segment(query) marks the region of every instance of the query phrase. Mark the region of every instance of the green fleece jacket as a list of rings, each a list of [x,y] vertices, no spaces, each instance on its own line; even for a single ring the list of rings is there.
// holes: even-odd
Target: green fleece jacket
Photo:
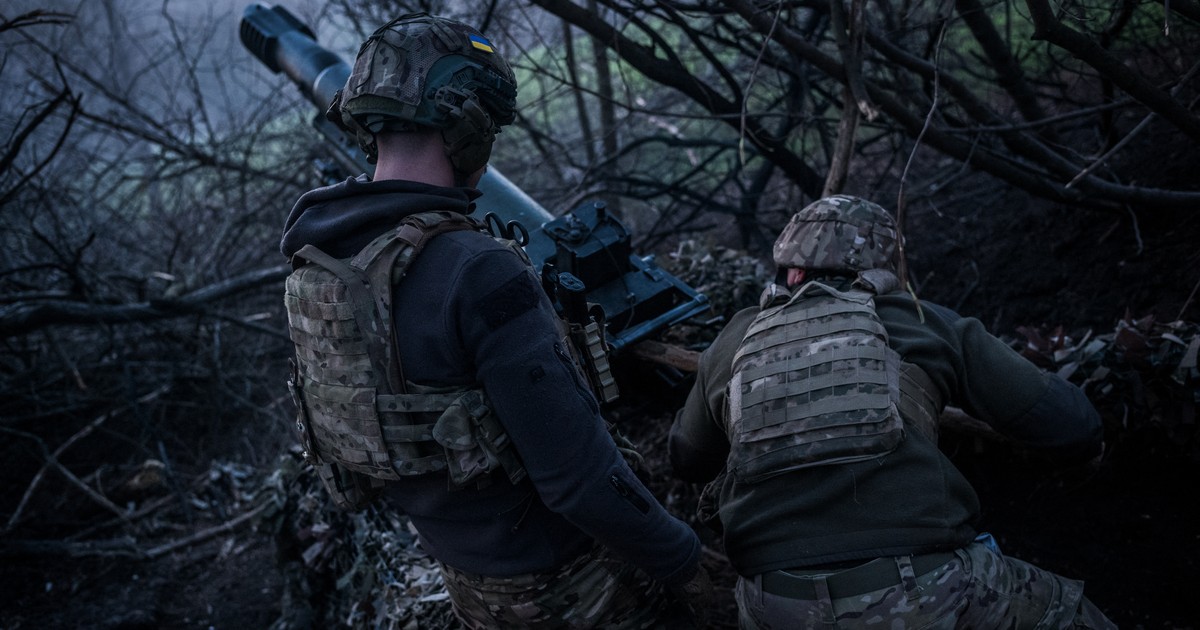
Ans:
[[[876,460],[805,468],[754,483],[743,483],[724,473],[729,446],[726,430],[726,392],[733,356],[759,308],[740,311],[701,357],[696,383],[670,431],[670,456],[677,475],[686,481],[711,482],[705,493],[715,499],[727,554],[739,574],[749,576],[777,569],[819,566],[847,561],[959,548],[973,540],[980,506],[974,489],[933,442],[911,429],[896,450]],[[942,399],[1028,446],[1047,450],[1072,463],[1098,455],[1102,437],[1100,417],[1080,390],[1054,375],[1045,373],[987,332],[978,319],[961,317],[945,307],[922,301],[920,314],[912,297],[898,292],[876,297],[876,310],[888,333],[890,346],[906,361],[922,368],[940,391]]]

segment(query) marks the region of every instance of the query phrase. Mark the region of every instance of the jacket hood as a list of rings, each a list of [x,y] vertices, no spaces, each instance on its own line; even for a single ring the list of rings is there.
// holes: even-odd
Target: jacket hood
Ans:
[[[467,214],[474,210],[474,200],[482,193],[472,188],[450,188],[403,180],[370,181],[364,174],[332,185],[307,192],[299,198],[286,220],[280,247],[281,252],[289,258],[305,245],[311,244],[337,259],[354,255],[376,237],[409,215],[434,210],[446,210]]]

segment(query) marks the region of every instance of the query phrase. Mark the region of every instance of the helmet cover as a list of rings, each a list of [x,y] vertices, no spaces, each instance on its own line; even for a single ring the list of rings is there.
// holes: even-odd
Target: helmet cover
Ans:
[[[375,31],[361,46],[347,82],[331,106],[327,117],[355,135],[372,162],[376,156],[374,135],[383,131],[442,130],[447,153],[458,172],[471,173],[486,164],[496,132],[515,119],[516,78],[507,62],[495,52],[494,45],[477,30],[461,22],[420,13],[402,15]]]
[[[847,195],[834,195],[816,201],[796,213],[782,231],[773,248],[773,259],[778,267],[857,272],[873,269],[895,270],[895,256],[897,247],[898,231],[895,221],[885,209],[870,201]]]

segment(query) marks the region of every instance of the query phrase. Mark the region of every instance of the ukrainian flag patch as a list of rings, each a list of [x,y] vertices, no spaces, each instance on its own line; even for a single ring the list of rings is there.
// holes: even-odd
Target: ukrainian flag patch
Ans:
[[[469,38],[471,43],[474,48],[489,53],[495,53],[491,43],[485,38],[479,35],[469,34]]]

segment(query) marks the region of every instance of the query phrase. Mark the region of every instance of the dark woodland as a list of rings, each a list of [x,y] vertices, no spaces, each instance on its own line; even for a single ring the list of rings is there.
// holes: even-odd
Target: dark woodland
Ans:
[[[1196,628],[1200,622],[1191,594],[1200,580],[1197,405],[1200,401],[1200,5],[1195,0],[685,1],[596,0],[281,1],[330,49],[350,60],[363,36],[399,12],[429,10],[478,25],[514,65],[520,85],[518,120],[498,139],[492,165],[556,215],[598,199],[629,229],[636,250],[708,297],[711,309],[613,357],[621,395],[605,412],[646,456],[640,474],[667,509],[697,527],[718,589],[710,627],[736,628],[732,574],[718,538],[693,515],[700,488],[673,478],[666,451],[667,431],[690,386],[694,360],[736,310],[752,304],[771,275],[770,244],[792,212],[827,193],[857,194],[895,211],[905,234],[903,270],[914,295],[977,318],[1031,361],[1081,386],[1104,418],[1106,453],[1096,470],[1066,469],[1001,437],[960,411],[947,409],[940,446],[972,481],[983,503],[982,523],[1007,553],[1086,583],[1087,596],[1123,628]],[[291,350],[281,296],[288,265],[277,249],[283,220],[297,196],[338,176],[329,145],[309,124],[316,110],[285,76],[273,73],[237,42],[237,27],[247,2],[17,0],[0,7],[0,570],[0,628],[454,628],[441,578],[402,516],[373,508],[354,514],[337,511],[298,454],[286,377]]]

